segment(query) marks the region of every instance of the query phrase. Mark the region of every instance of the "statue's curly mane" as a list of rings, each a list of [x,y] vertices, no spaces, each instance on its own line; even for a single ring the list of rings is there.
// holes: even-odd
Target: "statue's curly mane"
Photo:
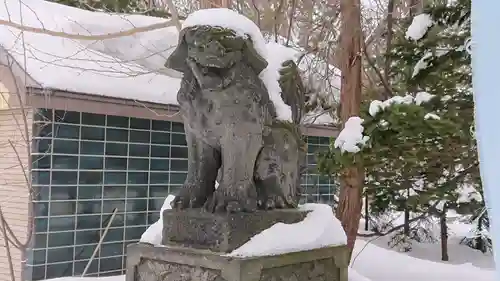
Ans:
[[[166,62],[165,66],[183,73],[189,69],[186,60],[189,56],[189,49],[193,43],[205,47],[215,45],[219,46],[223,52],[218,55],[220,59],[231,59],[231,53],[241,52],[241,58],[252,67],[257,75],[261,73],[268,65],[267,61],[255,50],[250,36],[239,36],[232,30],[219,27],[205,26],[201,25],[185,28],[180,32],[178,45]],[[192,42],[188,45],[188,40]],[[205,52],[208,50],[202,50]]]

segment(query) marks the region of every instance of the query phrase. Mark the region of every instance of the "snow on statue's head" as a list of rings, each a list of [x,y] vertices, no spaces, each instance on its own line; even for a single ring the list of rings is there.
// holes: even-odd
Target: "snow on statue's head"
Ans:
[[[188,61],[194,62],[200,66],[214,69],[225,69],[233,67],[237,63],[241,62],[249,64],[255,71],[258,74],[264,70],[267,66],[267,62],[260,51],[263,40],[262,35],[256,26],[258,33],[244,25],[238,25],[234,18],[249,25],[247,21],[254,25],[249,19],[233,11],[226,9],[206,9],[195,12],[187,18],[179,35],[179,41],[177,47],[167,60],[165,66],[183,73],[188,69]],[[226,15],[230,15],[228,20],[233,20],[233,25],[223,23],[220,19],[229,17]]]

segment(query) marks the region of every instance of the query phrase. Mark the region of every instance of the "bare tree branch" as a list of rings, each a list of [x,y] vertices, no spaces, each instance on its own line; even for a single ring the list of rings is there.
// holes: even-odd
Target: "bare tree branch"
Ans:
[[[15,281],[15,277],[14,268],[13,264],[11,251],[10,247],[9,240],[6,229],[6,223],[3,216],[3,212],[1,206],[0,208],[0,220],[2,235],[4,239],[6,253],[7,257],[7,261],[9,266],[9,270],[11,281]]]
[[[1,19],[0,20],[0,25],[4,25],[26,32],[30,32],[40,34],[44,34],[63,38],[79,40],[101,40],[112,39],[121,37],[130,36],[135,34],[140,33],[151,31],[168,27],[176,24],[174,20],[170,20],[163,22],[140,27],[137,27],[122,31],[104,34],[94,35],[72,34],[64,32],[50,30],[42,28],[31,27],[24,25]]]

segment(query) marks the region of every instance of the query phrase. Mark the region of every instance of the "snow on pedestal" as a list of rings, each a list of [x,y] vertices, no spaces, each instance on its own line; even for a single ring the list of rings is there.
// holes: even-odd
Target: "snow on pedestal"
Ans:
[[[168,210],[171,209],[171,202],[174,200],[175,196],[173,195],[169,195],[165,200],[163,206],[161,207],[159,220],[157,221],[153,224],[143,233],[141,237],[140,242],[153,244],[154,245],[161,245],[162,240],[163,218],[163,214],[164,210]]]
[[[326,247],[344,245],[347,243],[347,238],[339,220],[335,217],[331,206],[324,204],[306,204],[299,206],[299,210],[310,211],[303,221],[293,224],[278,223],[256,235],[249,241],[232,252],[227,255],[238,257],[271,256],[293,252],[311,250]]]
[[[306,217],[303,221],[293,224],[278,223],[256,235],[249,241],[232,252],[227,255],[241,257],[264,256],[277,255],[292,252],[303,251],[332,246],[346,245],[347,239],[339,220],[334,215],[331,206],[324,204],[305,204],[299,206],[299,211],[309,211]],[[156,245],[161,245],[162,239],[163,215],[163,211],[171,208],[170,204],[175,197],[170,194],[165,200],[160,212],[160,219],[148,228],[141,237],[140,242]]]
[[[147,276],[144,281],[156,280],[158,276],[179,276],[183,275],[205,276],[207,280],[215,280],[222,279],[230,281],[275,280],[329,280],[348,281],[348,254],[346,244],[346,236],[339,221],[335,217],[331,206],[323,204],[306,204],[301,206],[296,210],[287,210],[283,212],[300,212],[300,219],[295,223],[276,223],[250,238],[244,238],[247,242],[231,252],[223,251],[212,251],[189,246],[179,247],[164,246],[141,243],[129,245],[127,249],[127,281],[134,281],[135,276]],[[258,219],[274,212],[261,211],[251,215]],[[161,236],[161,229],[152,227],[150,231],[151,236]],[[142,241],[156,242],[143,237]],[[353,279],[350,281],[366,281],[362,279]],[[218,214],[219,219],[225,214]]]

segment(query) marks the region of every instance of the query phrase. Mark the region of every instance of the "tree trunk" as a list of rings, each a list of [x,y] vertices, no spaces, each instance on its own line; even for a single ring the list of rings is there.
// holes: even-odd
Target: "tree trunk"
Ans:
[[[201,8],[201,9],[216,8],[222,8],[220,7],[226,8],[230,8],[231,0],[200,0]]]
[[[365,231],[368,231],[369,229],[369,208],[368,203],[369,205],[368,196],[369,195],[365,195]]]
[[[448,250],[448,232],[446,220],[446,217],[447,209],[445,205],[440,215],[440,226],[441,246],[441,256],[442,261],[449,261]]]
[[[347,236],[347,246],[349,247],[350,253],[352,253],[357,235],[361,216],[362,200],[362,195],[363,171],[362,167],[359,165],[357,166],[348,168],[343,171],[343,175],[340,178],[340,183],[341,187],[340,192],[340,200],[337,209],[337,217],[341,223]]]
[[[404,204],[404,225],[403,232],[404,236],[409,237],[410,233],[410,212],[407,200],[406,200]],[[409,197],[410,192],[408,187],[406,191],[407,197]]]
[[[479,236],[475,238],[476,240],[475,244],[476,248],[477,249],[481,251],[482,253],[486,253],[486,248],[484,244],[483,238],[481,234],[483,227],[482,226],[483,218],[481,215],[478,219],[478,233],[481,235],[477,235]]]
[[[405,202],[404,217],[404,223],[403,234],[407,237],[409,237],[410,233],[410,222],[409,224],[410,216],[410,212],[408,207]]]
[[[340,49],[342,51],[341,58],[341,95],[340,99],[341,105],[341,118],[344,123],[352,116],[358,116],[360,111],[361,95],[361,40],[362,36],[360,18],[360,0],[340,0],[341,18]],[[347,245],[352,253],[358,231],[362,205],[362,193],[364,178],[364,171],[362,165],[358,165],[347,168],[341,172],[340,181],[340,196],[337,211],[337,215],[347,235]]]
[[[393,31],[393,16],[395,0],[390,0],[388,1],[387,10],[387,19],[386,17],[387,25],[386,42],[386,46],[385,50],[387,55],[389,53],[392,45]],[[385,57],[384,74],[384,78],[386,83],[390,84],[391,59],[387,56]],[[390,98],[391,93],[386,93],[388,92],[384,91],[385,94],[383,96],[385,99]]]
[[[424,4],[423,2],[425,2],[422,0],[407,0],[407,4],[409,11],[409,12],[408,16],[412,18],[422,12]]]

